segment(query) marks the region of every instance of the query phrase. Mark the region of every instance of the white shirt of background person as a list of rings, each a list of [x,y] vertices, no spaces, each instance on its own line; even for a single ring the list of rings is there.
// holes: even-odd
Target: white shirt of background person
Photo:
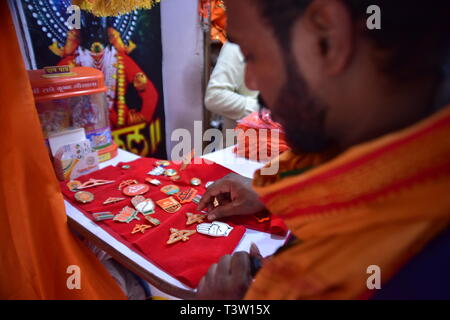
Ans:
[[[239,46],[230,42],[226,42],[222,48],[216,65],[213,71],[206,91],[205,100],[205,105],[208,110],[224,117],[224,129],[234,129],[236,126],[236,121],[242,119],[250,114],[259,110],[259,105],[257,99],[259,92],[250,90],[245,86],[245,60]]]

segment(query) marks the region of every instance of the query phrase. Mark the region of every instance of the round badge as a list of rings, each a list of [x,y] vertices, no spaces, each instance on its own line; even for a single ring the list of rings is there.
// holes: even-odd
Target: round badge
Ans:
[[[161,190],[162,192],[168,195],[173,195],[179,192],[180,192],[180,188],[178,186],[174,185],[168,185],[161,188]]]
[[[122,191],[125,195],[130,196],[134,196],[141,195],[149,191],[149,185],[143,184],[133,184],[135,185],[130,185],[123,189]]]
[[[166,167],[170,166],[170,162],[166,160],[160,160],[155,162],[155,166],[159,166]]]
[[[172,169],[167,169],[169,170],[165,170],[164,174],[169,177],[172,177],[177,175],[178,174],[176,170]]]
[[[71,181],[67,183],[67,187],[68,187],[70,191],[75,192],[77,188],[81,186],[81,182],[76,180],[72,180],[74,181]]]
[[[191,181],[190,181],[193,186],[197,186],[201,185],[201,180],[198,178],[192,178]]]
[[[80,191],[74,194],[75,198],[78,202],[79,202],[84,204],[92,202],[94,200],[94,196],[92,193],[84,191]]]

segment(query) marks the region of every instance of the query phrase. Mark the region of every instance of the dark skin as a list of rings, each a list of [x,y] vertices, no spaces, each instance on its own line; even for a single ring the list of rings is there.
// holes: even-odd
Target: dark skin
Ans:
[[[314,0],[294,24],[291,37],[292,49],[291,55],[296,65],[289,65],[291,74],[286,69],[286,54],[274,34],[260,15],[257,1],[227,0],[228,22],[228,33],[234,42],[240,45],[247,61],[246,84],[251,90],[259,90],[276,120],[292,132],[297,128],[308,127],[310,116],[320,107],[324,115],[323,120],[311,129],[334,142],[339,150],[343,151],[353,146],[401,129],[413,124],[427,115],[437,86],[437,78],[433,75],[398,82],[382,71],[377,62],[387,57],[389,53],[381,50],[358,29],[347,8],[340,0]],[[209,187],[202,199],[198,209],[210,208],[209,219],[213,220],[234,215],[253,214],[265,208],[247,181],[235,175],[231,175]],[[217,266],[213,266],[198,287],[198,297],[209,299],[242,299],[252,283],[249,279],[251,254],[238,253],[236,257],[228,257],[221,260]],[[293,83],[292,76],[293,72],[301,85],[299,96],[295,97],[295,88],[285,89]],[[298,103],[289,100],[286,92],[291,93]],[[219,207],[213,208],[214,199],[218,199]],[[296,145],[291,145],[295,151]]]

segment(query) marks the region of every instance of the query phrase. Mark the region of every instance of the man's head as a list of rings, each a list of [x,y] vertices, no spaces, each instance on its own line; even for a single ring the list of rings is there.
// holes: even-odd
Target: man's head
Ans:
[[[414,0],[226,0],[229,18],[228,29],[230,40],[239,44],[247,60],[246,82],[249,88],[259,90],[275,119],[284,126],[287,138],[295,151],[310,152],[323,150],[331,143],[336,143],[344,148],[411,124],[425,115],[429,110],[450,43],[450,4],[448,0],[423,1]],[[368,17],[367,8],[375,3],[381,10],[381,30],[369,30],[366,25]]]

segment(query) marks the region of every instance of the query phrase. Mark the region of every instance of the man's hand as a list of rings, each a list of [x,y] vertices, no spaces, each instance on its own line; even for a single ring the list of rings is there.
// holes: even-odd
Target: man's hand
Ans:
[[[198,287],[196,299],[201,300],[238,300],[243,299],[252,281],[250,257],[248,253],[244,252],[238,252],[233,255],[234,256],[228,255],[222,257],[218,264],[215,264],[211,266],[207,274],[202,279]]]
[[[219,180],[209,187],[199,203],[198,210],[201,211],[206,208],[208,209],[208,220],[212,221],[220,218],[239,215],[249,215],[257,213],[261,211],[265,208],[258,196],[251,186],[251,182],[252,180],[233,173],[232,173]],[[213,206],[216,199],[218,203],[217,207]]]

